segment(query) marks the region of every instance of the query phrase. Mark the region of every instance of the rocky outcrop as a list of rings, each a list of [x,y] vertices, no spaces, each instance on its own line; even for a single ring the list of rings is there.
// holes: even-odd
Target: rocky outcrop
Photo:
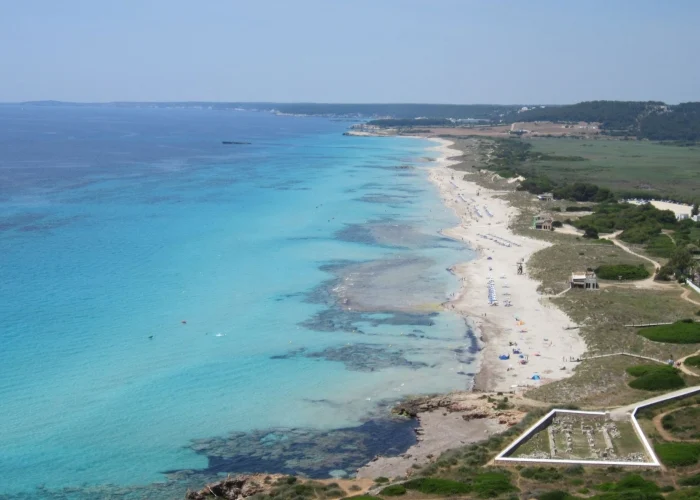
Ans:
[[[188,500],[209,500],[216,498],[231,500],[239,500],[259,493],[263,493],[269,491],[273,483],[284,476],[279,475],[239,475],[232,477],[230,476],[223,480],[206,485],[202,490],[188,492],[185,498]]]
[[[497,419],[499,423],[511,426],[516,424],[523,418],[523,412],[517,410],[498,408],[500,402],[502,404],[503,397],[496,396],[496,399],[475,393],[470,392],[466,393],[454,393],[446,395],[421,397],[413,398],[400,403],[392,409],[394,414],[414,418],[419,414],[440,409],[450,412],[460,412],[464,420],[482,419],[491,418]]]

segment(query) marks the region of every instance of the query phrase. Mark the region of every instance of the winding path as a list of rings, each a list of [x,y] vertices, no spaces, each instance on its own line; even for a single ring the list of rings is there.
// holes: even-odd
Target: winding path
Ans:
[[[692,405],[687,407],[677,408],[660,414],[655,416],[652,421],[656,430],[665,441],[676,442],[699,442],[700,440],[694,439],[686,439],[688,438],[681,439],[674,436],[668,431],[663,427],[662,420],[666,415],[672,414],[682,409],[696,407],[700,406],[700,405]]]

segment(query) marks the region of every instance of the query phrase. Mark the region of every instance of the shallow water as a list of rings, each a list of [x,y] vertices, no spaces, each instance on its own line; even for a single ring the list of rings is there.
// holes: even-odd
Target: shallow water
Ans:
[[[404,395],[469,387],[471,355],[471,341],[463,321],[437,307],[458,285],[445,268],[472,255],[469,250],[436,234],[457,220],[444,209],[420,159],[433,143],[416,139],[342,137],[345,124],[314,118],[279,117],[261,113],[111,108],[30,108],[0,105],[0,313],[3,318],[0,358],[0,478],[0,492],[30,497],[87,498],[108,484],[127,487],[168,480],[167,471],[195,470],[175,477],[200,480],[218,472],[256,470],[260,465],[321,476],[371,457],[383,443],[398,442],[405,448],[412,440],[411,426],[386,420],[386,406]],[[259,436],[299,437],[299,433],[332,433],[345,428],[309,461],[301,444],[294,453],[265,455],[270,443]],[[167,483],[117,491],[155,498],[183,490]],[[221,457],[221,440],[260,449],[227,459]],[[381,436],[376,447],[360,445],[366,435]],[[251,141],[251,145],[222,146],[221,140]]]

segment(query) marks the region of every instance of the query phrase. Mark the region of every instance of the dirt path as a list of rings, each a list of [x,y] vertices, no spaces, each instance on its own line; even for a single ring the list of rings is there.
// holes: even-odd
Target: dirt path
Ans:
[[[699,355],[700,355],[700,350],[696,352],[685,356],[677,360],[677,363],[681,363],[680,364],[676,366],[684,373],[695,377],[699,377],[700,375],[699,375],[693,371],[686,367],[684,363],[686,359],[692,356]]]
[[[671,442],[696,442],[700,441],[700,440],[686,439],[681,439],[674,436],[669,432],[663,428],[662,420],[666,415],[671,414],[683,408],[682,408],[676,408],[672,410],[658,415],[654,417],[652,421],[654,425],[656,430],[664,440]],[[691,405],[684,408],[688,408],[700,406],[700,405]]]
[[[672,442],[675,441],[681,441],[676,438],[666,430],[663,427],[661,421],[664,416],[672,412],[667,412],[658,415],[654,417],[652,421],[654,425],[655,429],[664,440]]]
[[[654,280],[654,274],[648,278],[628,284],[628,285],[643,289],[665,289],[667,290],[676,286],[681,287],[676,283],[661,283]],[[645,260],[653,264],[656,272],[661,266],[659,262],[633,251],[627,246],[617,239],[618,232],[613,234],[610,240],[617,246],[626,252],[637,257]],[[680,296],[681,299],[698,306],[700,306],[700,302],[690,299],[691,289],[685,289]],[[604,285],[607,286],[621,286],[616,284],[615,284]]]
[[[654,271],[649,278],[634,282],[634,284],[637,288],[658,289],[659,283],[654,281],[654,273],[661,267],[660,263],[650,258],[635,252],[617,239],[617,233],[615,233],[613,237],[609,239],[618,247],[630,254],[654,264]]]
[[[689,297],[691,291],[688,287],[688,289],[684,290],[681,296],[681,298],[693,304],[700,306],[700,302],[698,302],[694,300]]]

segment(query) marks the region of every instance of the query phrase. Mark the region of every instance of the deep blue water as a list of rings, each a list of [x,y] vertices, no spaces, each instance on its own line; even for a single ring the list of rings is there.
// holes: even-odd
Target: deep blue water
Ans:
[[[407,447],[412,439],[410,425],[385,420],[385,406],[408,394],[443,391],[470,386],[470,340],[461,318],[440,311],[439,304],[457,285],[445,268],[470,256],[470,250],[438,236],[438,230],[456,223],[427,179],[431,142],[420,139],[343,137],[347,124],[318,118],[281,117],[260,113],[183,109],[47,108],[0,105],[0,403],[0,492],[25,497],[87,498],[109,483],[141,498],[168,497],[155,482],[181,481],[187,468],[195,482],[208,474],[270,468],[322,476],[335,469],[352,466],[395,442]],[[325,440],[331,456],[304,463],[304,446],[283,446]],[[222,145],[221,140],[250,141],[251,145]]]

